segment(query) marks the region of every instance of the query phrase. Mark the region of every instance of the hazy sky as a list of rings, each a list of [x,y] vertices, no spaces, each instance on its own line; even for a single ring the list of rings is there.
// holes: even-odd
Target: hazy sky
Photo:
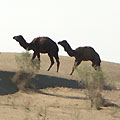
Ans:
[[[73,49],[74,49],[80,46],[91,46],[99,53],[102,60],[120,63],[120,0],[0,0],[0,52],[21,52],[25,51],[16,41],[11,38],[15,35],[23,35],[27,42],[31,42],[33,38],[40,36],[48,36],[56,42],[66,39],[70,44]],[[68,55],[64,51],[62,47],[59,46],[60,51],[59,54],[62,55]]]

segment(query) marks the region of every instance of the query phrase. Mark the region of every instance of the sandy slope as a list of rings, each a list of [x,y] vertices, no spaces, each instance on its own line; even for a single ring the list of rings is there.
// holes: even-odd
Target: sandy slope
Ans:
[[[60,61],[61,63],[59,73],[56,73],[56,63],[54,66],[51,70],[50,72],[46,71],[50,63],[49,60],[48,56],[44,55],[41,56],[41,68],[38,74],[34,80],[34,84],[39,88],[37,92],[29,92],[25,93],[25,92],[18,91],[17,87],[11,83],[11,79],[14,75],[15,73],[18,69],[17,65],[15,61],[15,56],[19,54],[11,53],[3,53],[1,54],[0,55],[0,120],[119,120],[120,118],[120,109],[108,106],[110,107],[103,107],[103,109],[98,111],[99,110],[91,109],[90,106],[90,102],[86,97],[84,93],[84,90],[78,89],[78,85],[76,81],[78,78],[79,80],[78,74],[75,72],[72,77],[69,74],[71,71],[73,65],[74,59],[75,58],[65,57],[60,57]],[[102,62],[102,69],[104,70],[108,77],[107,79],[111,82],[112,81],[114,85],[118,88],[120,88],[120,65],[115,63],[106,62]],[[111,91],[107,90],[103,92],[103,95],[106,100],[107,99],[113,103],[117,105],[120,105],[120,91],[118,90],[113,90]],[[86,63],[90,65],[90,62]]]

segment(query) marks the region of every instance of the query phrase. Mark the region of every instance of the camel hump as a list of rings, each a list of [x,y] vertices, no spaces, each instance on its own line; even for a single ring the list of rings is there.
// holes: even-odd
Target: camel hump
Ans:
[[[89,46],[85,46],[86,49],[90,49],[94,51],[95,53],[95,49],[93,47]]]
[[[93,51],[95,52],[94,48],[89,46],[85,46],[83,47],[79,47],[75,49],[78,51],[79,51],[79,50],[83,52],[84,50]]]
[[[43,39],[43,41],[48,40],[52,41],[52,39],[48,37],[38,37],[38,40],[39,38],[42,42]]]
[[[99,54],[94,50],[95,49],[89,46],[84,46],[86,47],[79,47],[75,50],[77,54],[79,54],[80,57],[84,57],[83,58],[92,60],[94,58],[95,59],[100,59],[99,56]],[[101,60],[99,60],[99,61],[100,61]]]
[[[48,37],[38,37],[34,38],[32,42],[30,44],[31,48],[37,49],[36,48],[40,50],[38,51],[42,51],[40,52],[45,53],[51,51],[58,52],[59,50],[58,46],[57,45],[53,40]]]
[[[38,41],[42,42],[46,42],[44,41],[48,42],[52,42],[53,43],[54,42],[55,43],[51,38],[47,37],[38,37],[34,38],[32,42]]]
[[[52,40],[48,37],[37,37],[33,39],[33,41],[40,40],[44,40],[42,41],[48,40]]]

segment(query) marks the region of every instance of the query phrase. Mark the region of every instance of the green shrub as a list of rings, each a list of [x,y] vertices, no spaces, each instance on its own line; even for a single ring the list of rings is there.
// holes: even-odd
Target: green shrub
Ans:
[[[38,59],[32,60],[31,59],[31,54],[27,51],[22,53],[21,52],[20,56],[16,56],[16,62],[20,70],[23,70],[27,72],[37,72],[40,67],[40,63]]]
[[[40,67],[40,63],[39,60],[35,59],[33,62],[31,59],[31,54],[27,51],[22,53],[21,52],[20,56],[16,56],[16,62],[19,69],[14,76],[12,80],[18,87],[18,88],[23,90],[23,89],[31,87],[31,82],[32,78],[34,78],[36,74]]]
[[[103,98],[101,93],[104,87],[106,80],[105,82],[106,78],[105,80],[105,75],[102,70],[93,70],[95,69],[90,66],[85,64],[81,64],[80,67],[79,67],[76,69],[79,75],[80,79],[81,80],[77,82],[81,83],[81,82],[83,83],[85,88],[86,88],[85,93],[85,94],[91,101],[91,107],[95,107],[97,109],[104,104],[104,98]]]

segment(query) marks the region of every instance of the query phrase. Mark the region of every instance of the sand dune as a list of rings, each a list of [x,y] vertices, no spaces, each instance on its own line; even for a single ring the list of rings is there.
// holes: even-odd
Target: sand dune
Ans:
[[[17,53],[1,53],[0,56],[0,112],[0,120],[55,120],[119,120],[120,118],[120,109],[118,108],[113,107],[109,106],[107,107],[103,107],[103,109],[98,111],[99,110],[91,109],[90,106],[90,102],[86,97],[84,93],[84,89],[81,88],[83,87],[78,85],[77,81],[79,77],[76,71],[71,77],[69,74],[71,72],[74,60],[74,58],[67,57],[63,56],[60,56],[60,63],[61,61],[59,73],[56,72],[56,62],[52,69],[48,72],[47,70],[50,64],[50,63],[49,59],[47,55],[41,55],[41,67],[35,78],[32,80],[33,84],[37,87],[38,91],[36,92],[23,92],[18,90],[17,86],[12,83],[11,80],[12,78],[19,69],[17,65],[14,57],[20,55]],[[103,92],[103,96],[110,101],[115,104],[119,106],[120,106],[120,90],[119,92],[120,84],[120,64],[102,61],[101,65],[104,72],[106,73],[108,81],[112,82],[112,84],[114,84],[118,90],[104,90]],[[82,62],[82,64],[92,64],[89,62]]]

